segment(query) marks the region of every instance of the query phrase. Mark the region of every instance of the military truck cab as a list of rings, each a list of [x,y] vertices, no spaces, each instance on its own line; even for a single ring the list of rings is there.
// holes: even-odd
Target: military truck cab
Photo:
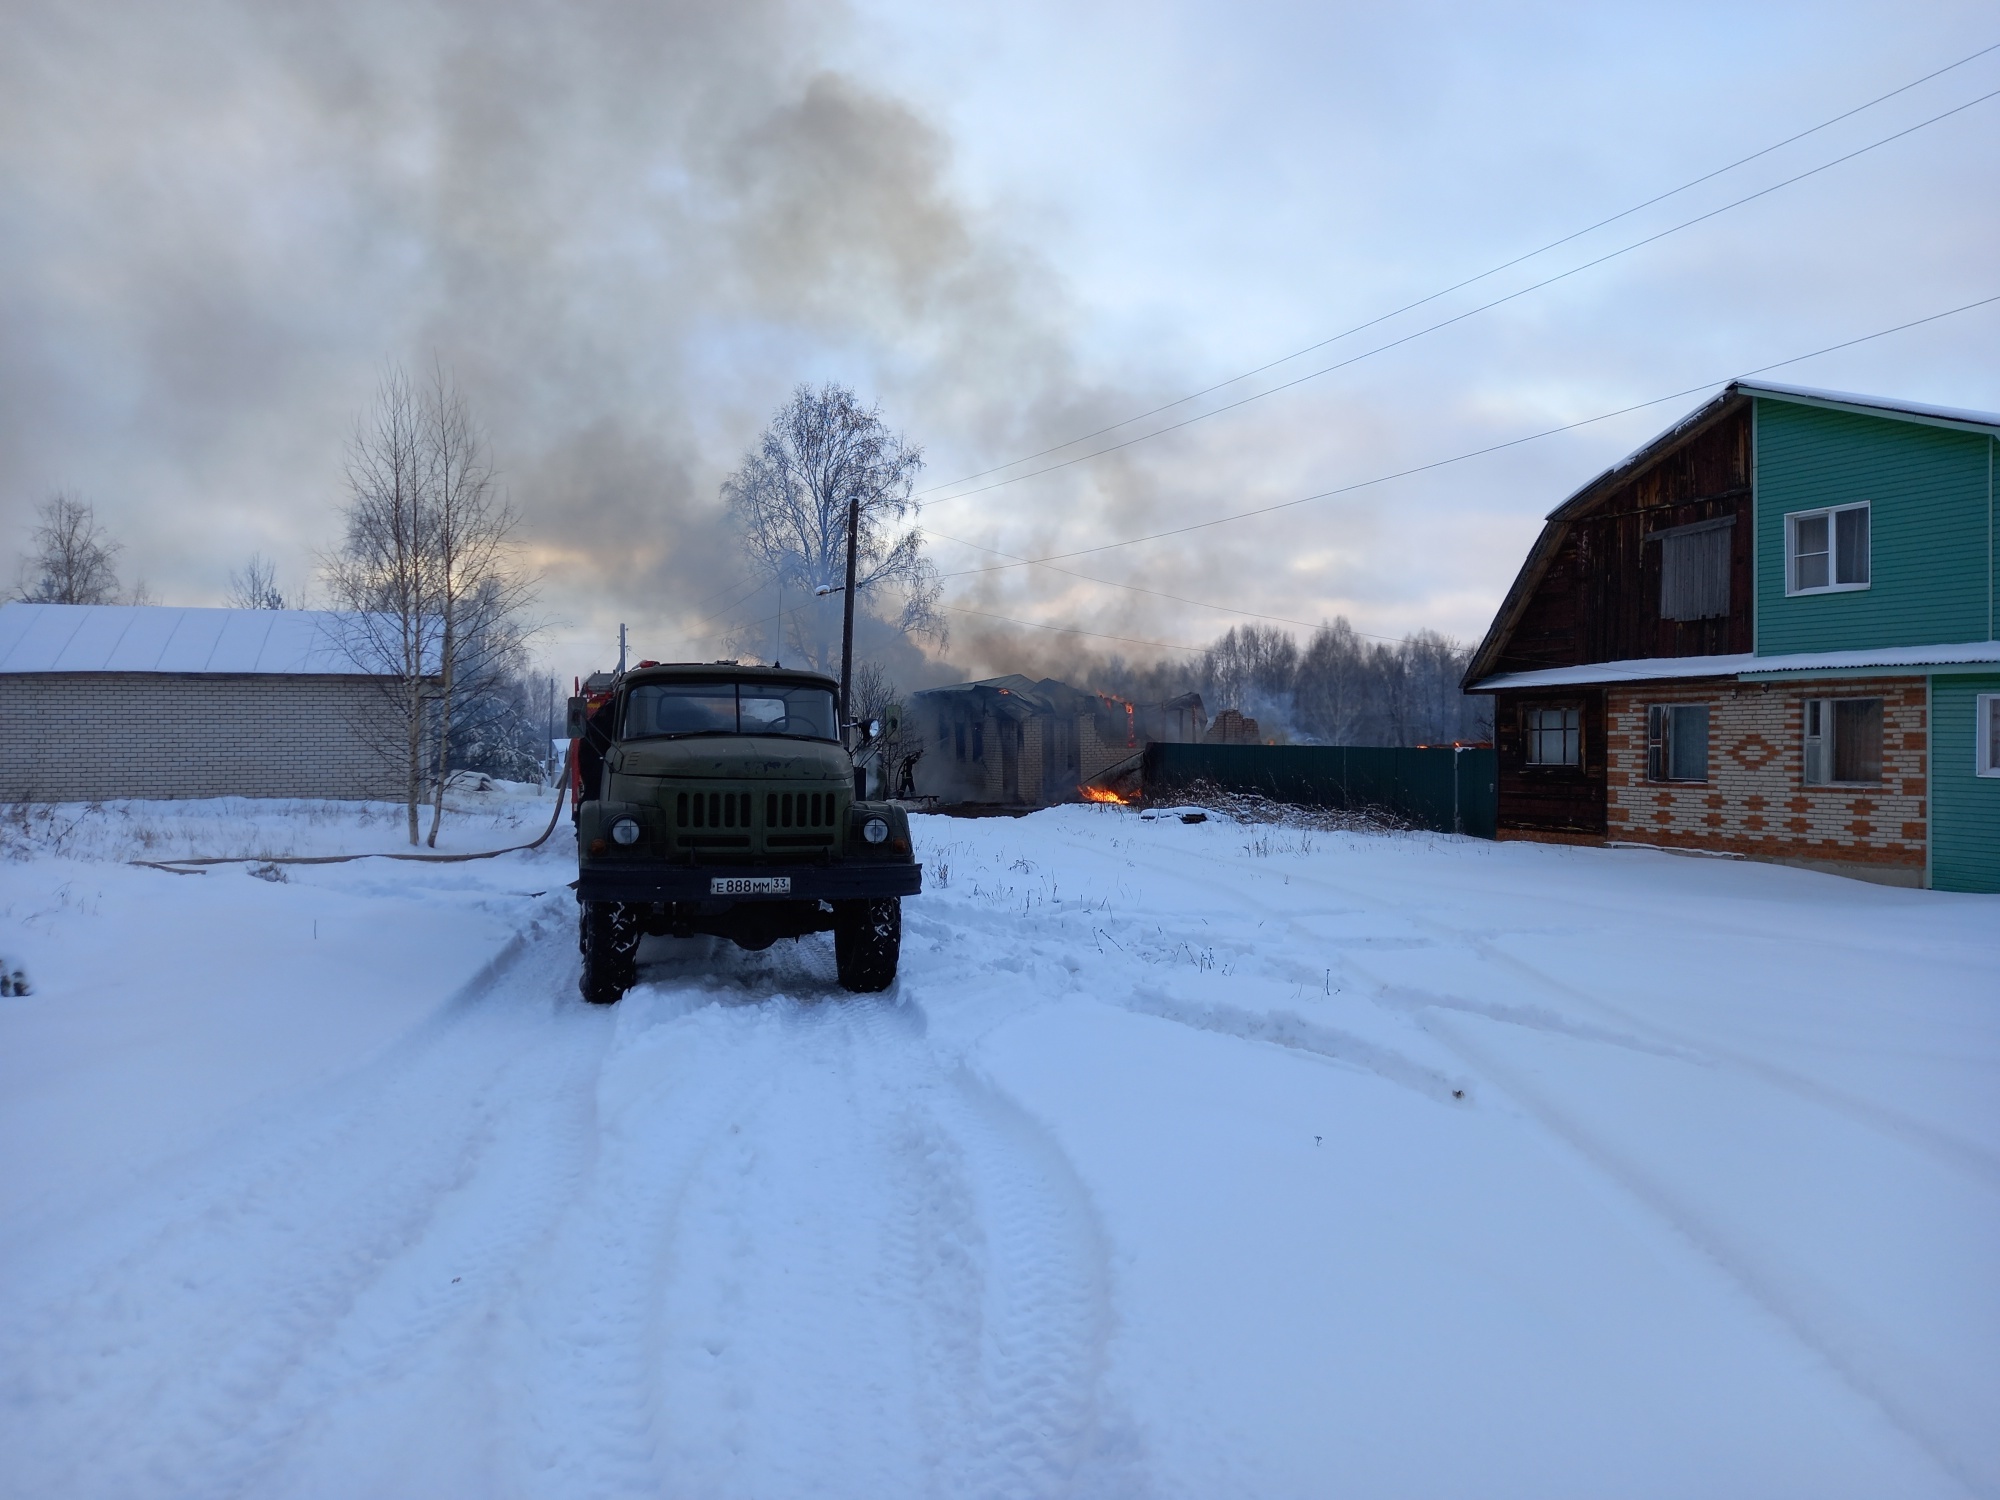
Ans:
[[[818,673],[717,664],[652,664],[621,674],[606,689],[570,700],[571,730],[584,774],[577,801],[579,934],[584,998],[612,1004],[636,981],[636,952],[642,935],[719,936],[755,951],[783,938],[832,931],[840,983],[851,991],[882,991],[895,979],[900,949],[900,899],[922,890],[906,813],[894,805],[857,798],[854,765],[836,723],[836,683]]]

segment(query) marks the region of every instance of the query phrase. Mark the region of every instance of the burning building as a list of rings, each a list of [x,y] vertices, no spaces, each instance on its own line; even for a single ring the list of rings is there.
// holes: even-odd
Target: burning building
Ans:
[[[904,773],[899,791],[945,805],[1040,806],[1085,798],[1084,786],[1114,776],[1125,762],[1135,766],[1146,744],[1157,741],[1199,743],[1208,727],[1199,695],[1190,693],[1160,704],[1140,705],[1045,678],[1038,682],[1016,674],[919,692],[910,697],[901,723]]]

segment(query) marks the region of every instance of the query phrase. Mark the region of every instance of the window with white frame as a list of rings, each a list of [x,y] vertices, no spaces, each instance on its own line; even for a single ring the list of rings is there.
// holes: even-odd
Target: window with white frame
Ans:
[[[1860,503],[1786,515],[1787,594],[1828,592],[1869,588],[1871,578],[1870,503]]]
[[[1526,707],[1523,711],[1523,725],[1527,764],[1531,766],[1554,767],[1577,767],[1581,765],[1581,712],[1576,705]]]
[[[1810,785],[1873,784],[1882,780],[1883,740],[1882,700],[1878,698],[1806,699],[1804,706],[1804,783]]]
[[[1976,700],[1977,749],[1976,772],[1979,776],[2000,778],[2000,693],[1978,694]]]
[[[1655,782],[1706,782],[1708,778],[1709,742],[1709,709],[1707,705],[1652,705],[1648,710],[1648,745],[1647,778]]]

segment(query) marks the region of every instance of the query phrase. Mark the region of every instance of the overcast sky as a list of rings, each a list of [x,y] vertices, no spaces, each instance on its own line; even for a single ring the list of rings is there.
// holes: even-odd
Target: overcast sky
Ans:
[[[542,583],[547,663],[564,674],[608,663],[621,619],[643,655],[711,657],[769,630],[719,513],[717,486],[796,382],[844,381],[927,452],[925,524],[956,615],[938,661],[896,658],[904,679],[1081,668],[1080,654],[1200,644],[1250,615],[1309,623],[1343,613],[1363,632],[1481,634],[1546,510],[1703,396],[1263,517],[1034,567],[971,573],[1014,556],[1065,554],[1366,480],[1713,381],[2000,292],[2000,98],[1690,228],[1332,373],[1095,459],[984,489],[1107,441],[960,481],[1267,363],[1567,234],[2000,41],[1991,5],[1372,6],[995,4],[412,4],[86,3],[4,4],[0,75],[0,539],[16,551],[51,488],[80,491],[125,546],[120,569],[166,603],[221,603],[230,570],[261,550],[297,590],[338,532],[343,447],[387,363],[450,365],[486,426]],[[1411,334],[2000,89],[2000,50],[1564,247],[1107,439],[1134,437]],[[2000,303],[1770,373],[1777,380],[2000,410]],[[996,616],[1095,632],[1078,638],[1004,624]]]

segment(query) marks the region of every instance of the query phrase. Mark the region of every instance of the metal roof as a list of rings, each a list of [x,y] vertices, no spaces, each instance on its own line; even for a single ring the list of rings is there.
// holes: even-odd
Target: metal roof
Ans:
[[[157,673],[211,675],[371,675],[342,644],[345,625],[357,618],[339,612],[16,603],[0,606],[0,674],[53,673]]]
[[[2000,435],[2000,414],[1824,389],[1739,379],[1588,481],[1547,514],[1550,520],[1567,519],[1582,502],[1592,500],[1611,482],[1690,434],[1692,430],[1740,398],[1760,397],[1930,425]]]
[[[1939,425],[2000,435],[2000,414],[1814,388],[1739,379],[1733,388],[1743,394],[1912,421],[1927,425]]]
[[[1462,684],[1468,692],[1499,656],[1516,623],[1567,534],[1569,523],[1592,513],[1607,496],[1648,465],[1681,446],[1755,397],[2000,437],[2000,414],[1824,389],[1744,379],[1729,382],[1713,396],[1575,490],[1547,514],[1546,521],[1471,658]]]
[[[2000,664],[2000,641],[1981,642],[1760,656],[1753,653],[1635,659],[1498,674],[1473,684],[1469,691],[1484,693],[1506,690],[1618,684],[1627,682],[1746,676],[1803,672],[1860,671]]]

